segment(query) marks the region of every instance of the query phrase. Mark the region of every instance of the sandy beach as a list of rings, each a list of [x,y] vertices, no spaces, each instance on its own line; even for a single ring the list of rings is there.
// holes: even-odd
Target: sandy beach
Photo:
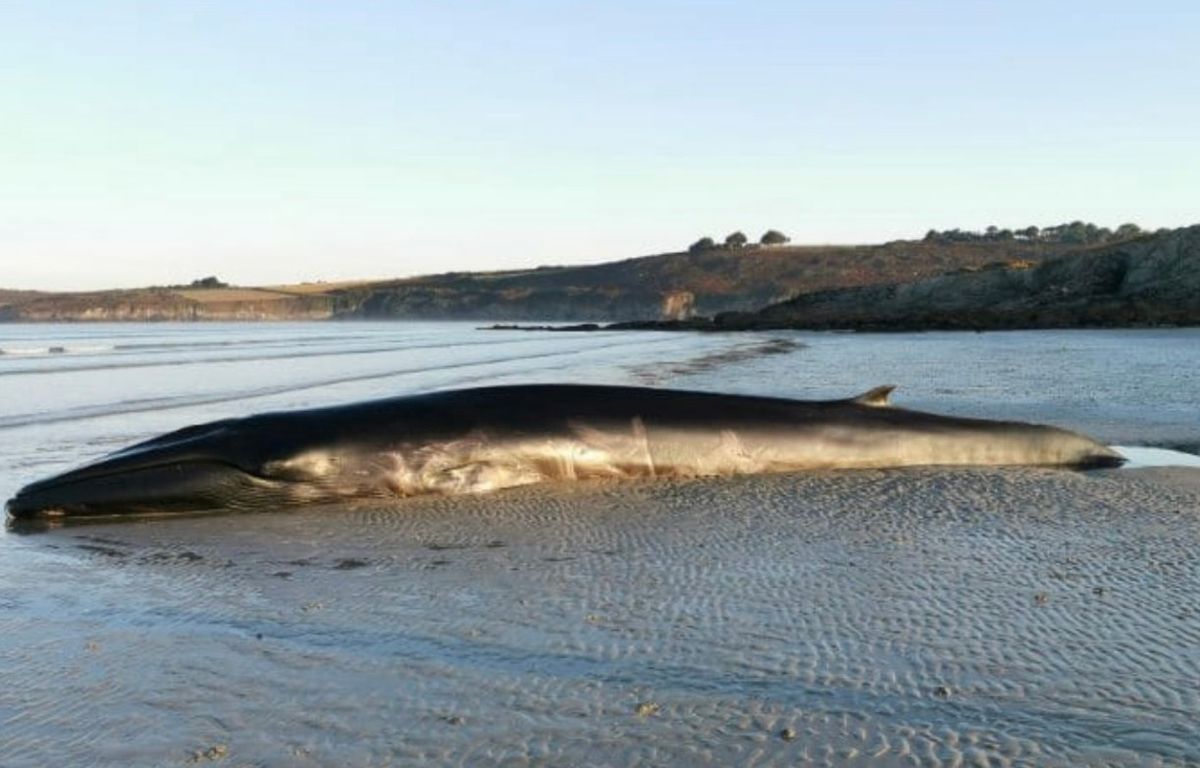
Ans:
[[[21,590],[0,586],[0,602],[21,619],[6,622],[0,707],[5,729],[4,764],[241,765],[947,765],[1183,765],[1200,761],[1200,469],[1154,469],[1081,473],[1033,470],[935,470],[813,474],[524,489],[473,498],[434,498],[283,513],[76,526],[19,537],[30,571]],[[93,581],[87,611],[79,611],[79,571]]]
[[[413,499],[246,515],[120,521],[0,535],[0,765],[179,766],[722,766],[863,765],[1200,766],[1200,469],[1166,466],[1200,462],[1195,330],[884,335],[552,334],[476,331],[472,325],[318,324],[180,326],[10,326],[0,384],[0,493],[183,425],[234,416],[486,383],[553,381],[629,383],[818,399],[849,396],[879,383],[898,383],[897,405],[943,413],[1057,424],[1086,432],[1127,452],[1133,468],[1102,472],[974,469],[848,472],[524,488],[487,496]]]

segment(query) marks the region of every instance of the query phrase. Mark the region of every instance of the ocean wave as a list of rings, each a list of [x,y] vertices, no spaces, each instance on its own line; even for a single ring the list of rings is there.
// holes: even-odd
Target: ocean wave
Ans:
[[[184,408],[265,397],[350,383],[443,371],[450,371],[588,354],[607,349],[674,342],[673,337],[649,341],[642,339],[634,341],[626,337],[609,344],[591,345],[583,349],[559,349],[533,354],[499,355],[489,358],[381,371],[360,372],[354,374],[235,390],[194,393],[173,396],[142,398],[93,404],[56,411],[25,413],[0,417],[0,430],[43,424],[55,423],[150,411]]]
[[[69,365],[53,365],[0,370],[0,377],[39,374],[70,373],[105,370],[212,364],[217,363],[253,363],[262,361],[390,353],[430,349],[449,349],[489,345],[494,347],[498,342],[494,340],[451,343],[393,344],[356,348],[347,348],[343,345],[305,350],[290,344],[284,351],[255,354],[228,354],[197,358],[185,356],[168,359],[112,359]],[[513,345],[535,343],[535,338],[506,341],[502,343]],[[186,347],[171,347],[172,352],[188,352]]]
[[[26,347],[17,346],[7,347],[0,347],[0,356],[23,356],[21,357],[85,354],[93,354],[113,351],[115,347],[109,344],[91,344],[83,345],[67,344],[57,345],[51,344],[46,346]]]

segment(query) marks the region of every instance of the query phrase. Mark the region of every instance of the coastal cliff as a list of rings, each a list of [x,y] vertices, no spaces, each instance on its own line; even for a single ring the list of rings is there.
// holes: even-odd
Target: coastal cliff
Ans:
[[[706,250],[662,254],[600,264],[491,273],[451,273],[356,286],[338,293],[336,313],[339,317],[561,322],[686,320],[690,317],[736,311],[748,312],[807,292],[909,280],[966,268],[978,268],[997,260],[1021,260],[1036,263],[1079,246],[1013,240],[1005,242],[948,242],[904,241],[862,246],[770,246],[714,247]]]
[[[676,320],[733,311],[749,311],[808,292],[899,281],[981,266],[1001,258],[1039,262],[1074,246],[1033,242],[930,242],[918,240],[859,246],[717,246],[701,251],[675,252],[582,266],[551,266],[515,271],[446,273],[391,280],[349,283],[312,283],[264,288],[153,288],[72,293],[0,292],[0,321],[126,321],[390,319],[579,322],[583,321]]]
[[[713,246],[702,250],[655,255],[593,265],[548,267],[516,271],[447,273],[392,280],[245,288],[220,285],[65,293],[0,291],[0,320],[27,322],[384,319],[618,323],[616,327],[669,327],[732,330],[746,328],[987,328],[1200,323],[1195,301],[1200,292],[1197,227],[1090,244],[1023,237],[930,232],[925,239],[859,246]]]
[[[0,320],[32,322],[193,321],[216,320],[256,321],[263,320],[318,320],[332,318],[335,303],[332,297],[324,294],[302,295],[259,289],[192,291],[154,288],[80,293],[47,293],[18,297],[0,305]]]
[[[751,313],[726,313],[693,325],[722,330],[787,328],[879,330],[962,329],[993,329],[1167,325],[1200,325],[1200,225],[1073,252],[1034,264],[1027,261],[1003,262],[910,281],[806,293]]]

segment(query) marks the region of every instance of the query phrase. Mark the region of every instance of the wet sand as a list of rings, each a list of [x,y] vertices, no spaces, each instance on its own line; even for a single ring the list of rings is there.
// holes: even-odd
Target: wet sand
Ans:
[[[0,586],[2,764],[213,765],[909,765],[1185,765],[1200,761],[1200,469],[1148,469],[1089,473],[1031,470],[879,471],[521,489],[477,498],[415,499],[404,503],[70,527],[19,538],[28,578]]]

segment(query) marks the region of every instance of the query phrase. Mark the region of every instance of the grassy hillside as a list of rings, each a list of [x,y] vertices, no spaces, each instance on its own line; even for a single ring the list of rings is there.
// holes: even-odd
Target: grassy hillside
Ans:
[[[954,243],[903,241],[871,246],[777,246],[670,253],[586,266],[544,267],[533,270],[486,273],[451,273],[365,285],[338,291],[338,313],[362,317],[463,318],[486,320],[539,320],[562,321],[659,319],[751,310],[801,294],[835,288],[883,284],[983,266],[996,262],[1040,262],[1045,258],[1084,247],[1017,241]]]
[[[803,294],[752,313],[730,313],[696,325],[721,330],[782,328],[895,330],[918,329],[984,329],[1155,325],[1200,325],[1200,225],[1108,244],[1083,248],[1034,264],[1027,262],[998,263],[981,269],[972,268],[914,280],[868,286],[843,287]]]
[[[39,292],[34,291],[16,290],[12,290],[0,288],[0,308],[32,299],[40,295]]]
[[[251,288],[179,289],[148,288],[142,289],[63,293],[15,293],[6,304],[0,291],[0,320],[36,322],[75,321],[162,321],[324,319],[333,316],[334,298],[327,293],[310,294]]]
[[[661,254],[592,265],[551,267],[501,272],[447,273],[403,279],[367,282],[319,283],[263,287],[157,288],[79,293],[0,292],[0,319],[26,321],[145,320],[273,320],[334,318],[459,319],[510,321],[614,321],[676,319],[729,312],[748,312],[798,296],[829,291],[909,282],[947,273],[982,269],[993,264],[1029,266],[1090,247],[1019,239],[967,241],[928,239],[859,246],[754,246]]]

